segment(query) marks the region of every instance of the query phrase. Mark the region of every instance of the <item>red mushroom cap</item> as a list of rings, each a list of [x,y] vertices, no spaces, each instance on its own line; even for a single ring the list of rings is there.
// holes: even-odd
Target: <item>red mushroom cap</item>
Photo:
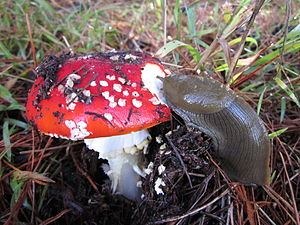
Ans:
[[[42,132],[53,136],[77,140],[81,139],[119,135],[137,131],[148,128],[170,119],[170,112],[168,107],[160,102],[144,85],[142,78],[143,69],[150,64],[153,69],[153,73],[160,73],[156,75],[163,76],[166,74],[163,67],[157,59],[151,57],[138,52],[113,52],[111,53],[96,53],[85,55],[63,55],[59,57],[51,56],[46,57],[37,69],[38,77],[29,93],[26,109],[26,113],[28,120]]]

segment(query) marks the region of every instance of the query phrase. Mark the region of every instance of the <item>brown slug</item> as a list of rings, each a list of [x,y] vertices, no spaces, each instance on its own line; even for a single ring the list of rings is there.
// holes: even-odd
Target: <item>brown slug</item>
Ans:
[[[222,167],[232,180],[247,184],[252,183],[262,185],[269,183],[270,175],[269,161],[270,149],[269,139],[265,128],[262,121],[248,103],[236,95],[234,91],[217,81],[209,78],[192,75],[179,75],[173,74],[163,79],[163,92],[168,106],[177,114],[185,120],[187,126],[193,126],[207,134],[212,138],[216,154],[220,159]]]

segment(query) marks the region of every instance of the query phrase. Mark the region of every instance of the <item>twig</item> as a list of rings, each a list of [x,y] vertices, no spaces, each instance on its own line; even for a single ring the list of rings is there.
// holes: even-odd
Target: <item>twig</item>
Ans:
[[[284,32],[284,37],[282,45],[282,50],[280,55],[281,57],[281,64],[284,64],[284,60],[283,55],[285,49],[285,45],[287,37],[289,22],[289,21],[291,14],[291,0],[287,0],[286,3],[286,20]]]
[[[215,169],[213,172],[204,179],[202,183],[204,183],[205,186],[202,188],[201,189],[202,194],[200,196],[199,193],[199,188],[196,192],[197,198],[190,208],[188,209],[192,210],[199,202],[203,196],[206,192],[209,182],[214,175],[215,173]]]
[[[234,88],[240,85],[246,81],[258,71],[263,68],[267,65],[271,63],[276,60],[276,59],[280,57],[280,54],[278,55],[272,59],[266,62],[250,73],[240,79],[238,79],[232,86],[231,84],[231,88]]]
[[[175,50],[183,59],[189,68],[191,66],[190,61],[190,59],[182,53],[179,49],[175,49]]]
[[[230,201],[230,197],[228,197],[228,201],[230,202],[230,205],[228,209],[227,216],[227,218],[226,225],[229,225],[229,222],[231,222],[231,224],[234,224],[233,215],[233,211],[234,205],[233,207],[233,202],[231,202]]]
[[[256,224],[255,219],[254,213],[255,211],[253,207],[253,206],[248,198],[246,190],[244,185],[240,185],[235,189],[237,194],[238,198],[241,199],[244,204],[245,208],[244,211],[247,215],[247,219],[250,225],[254,225]]]
[[[88,181],[94,189],[95,190],[98,192],[99,191],[96,185],[91,178],[79,165],[76,159],[75,158],[73,151],[70,151],[71,156],[76,168],[77,168],[78,171],[84,176],[85,176]]]
[[[77,92],[75,98],[74,96],[72,100],[71,98],[71,100],[68,104],[68,106],[73,102],[74,102],[75,99],[82,93],[83,93],[84,89],[85,91],[86,89],[91,83],[91,82],[95,80],[98,75],[98,73],[95,73],[93,76],[86,85],[82,88],[81,88],[79,92]]]
[[[75,146],[80,144],[80,142],[75,142],[77,143],[71,143],[73,144],[70,143],[63,145],[50,147],[38,150],[36,148],[35,152],[38,153],[36,152],[49,151],[55,151],[55,150],[67,147]],[[31,150],[27,150],[29,151],[22,151],[18,153],[20,154],[27,154],[31,152]]]
[[[35,141],[34,134],[34,130],[33,128],[31,132],[32,138],[32,150],[28,159],[28,161],[30,157],[31,159],[31,171],[33,170],[34,166],[35,157],[33,156],[35,156],[34,152],[35,148]]]
[[[61,80],[56,83],[52,85],[50,90],[51,90],[63,83],[69,76],[70,75],[72,74],[68,74],[64,76]],[[78,69],[72,72],[74,74],[75,74],[85,68],[85,65],[82,66]],[[85,71],[82,75],[86,72],[88,71]]]
[[[272,225],[276,225],[276,224],[269,216],[266,212],[259,207],[258,210],[265,216],[270,223]],[[256,207],[258,207],[258,206],[259,205],[255,204]]]
[[[168,141],[172,147],[176,155],[180,162],[187,177],[189,182],[190,187],[192,188],[193,186],[191,180],[191,179],[188,172],[184,162],[183,161],[183,160],[180,154],[179,153],[177,148],[173,143],[170,138],[167,135],[165,136]]]
[[[30,42],[32,53],[33,58],[34,62],[34,67],[37,67],[36,53],[33,40],[31,26],[30,27],[30,22],[28,14],[26,13],[25,15],[27,26],[28,33],[30,41]]]
[[[219,39],[217,36],[211,44],[209,48],[205,50],[199,62],[194,68],[193,70],[196,71],[199,67],[199,66],[203,65],[203,64],[214,51],[218,48],[219,44]]]
[[[41,153],[38,158],[39,158],[39,159],[33,171],[34,172],[36,172],[39,167],[39,166],[41,162],[44,157],[45,152],[46,150],[51,144],[53,140],[52,136],[51,138],[50,136],[45,146],[42,150]]]
[[[65,36],[63,35],[62,37],[65,43],[71,54],[72,55],[74,55],[74,52],[69,43]]]
[[[31,197],[32,198],[31,202],[32,202],[31,219],[30,220],[31,224],[34,224],[34,218],[36,217],[34,217],[36,213],[36,200],[35,195],[36,197],[35,193],[36,194],[35,182],[33,181],[31,182],[32,186]]]
[[[164,29],[163,27],[164,33],[164,45],[166,45],[167,39],[167,1],[165,0],[163,2],[163,21]]]
[[[247,35],[248,36],[250,29],[251,28],[258,13],[264,2],[264,0],[257,0],[255,6],[254,10],[248,23],[246,27],[246,29],[242,36],[238,51],[236,52],[230,65],[228,70],[228,74],[226,82],[227,84],[229,80],[230,81],[234,74],[234,70],[237,64],[239,58],[243,50],[246,39]]]
[[[179,68],[184,68],[184,66],[174,64],[165,62],[160,62],[164,65],[170,66],[174,67]]]
[[[4,181],[5,179],[11,175],[16,171],[20,171],[20,169],[25,167],[31,164],[31,161],[29,161],[19,166],[17,167],[19,168],[13,167],[13,166],[3,159],[2,160],[5,164],[13,169],[13,170],[10,171],[1,177],[0,178],[0,182]],[[45,158],[53,154],[53,152],[52,152],[45,154],[44,157]],[[39,159],[37,158],[33,161],[38,161]]]
[[[289,187],[290,188],[291,198],[294,209],[293,212],[294,210],[295,218],[296,220],[298,225],[300,225],[300,220],[296,202],[293,188],[289,178],[288,173],[286,166],[286,164],[284,160],[284,158],[281,152],[279,152],[280,157],[281,157],[283,168],[287,178]]]
[[[177,221],[181,219],[183,219],[189,216],[191,216],[197,213],[210,206],[217,201],[222,198],[231,191],[230,190],[228,187],[226,190],[217,197],[210,202],[196,209],[189,212],[184,215],[181,216],[177,216],[169,218],[159,221],[154,222],[153,224],[161,224],[170,222]]]
[[[52,217],[47,219],[41,223],[39,224],[42,225],[47,225],[54,222],[55,221],[61,217],[65,214],[71,211],[71,209],[66,209],[62,211],[56,215]]]
[[[30,185],[30,180],[29,180],[25,182],[23,186],[22,191],[18,199],[18,200],[13,207],[8,218],[4,224],[5,225],[15,224],[16,221],[10,221],[16,219],[15,216],[18,215],[18,212],[23,204],[28,193],[28,192]]]
[[[291,211],[293,211],[293,207],[279,194],[273,190],[270,186],[266,185],[265,184],[264,189],[271,198],[272,199],[279,205],[280,205],[282,209],[291,220],[296,224],[296,220],[293,217],[289,212],[288,209]]]

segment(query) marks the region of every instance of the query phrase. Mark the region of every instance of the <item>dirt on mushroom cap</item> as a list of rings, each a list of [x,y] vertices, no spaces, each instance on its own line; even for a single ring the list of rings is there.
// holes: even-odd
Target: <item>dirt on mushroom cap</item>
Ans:
[[[138,52],[112,52],[110,53],[98,53],[79,55],[62,55],[58,57],[53,56],[49,56],[45,58],[37,70],[39,76],[35,82],[29,94],[27,105],[27,117],[36,127],[44,133],[58,137],[76,140],[86,138],[125,134],[134,131],[147,128],[169,119],[170,113],[168,107],[157,102],[156,96],[150,93],[141,80],[141,73],[146,64],[153,64],[160,68],[161,73],[165,75],[164,69],[158,60],[154,58]]]

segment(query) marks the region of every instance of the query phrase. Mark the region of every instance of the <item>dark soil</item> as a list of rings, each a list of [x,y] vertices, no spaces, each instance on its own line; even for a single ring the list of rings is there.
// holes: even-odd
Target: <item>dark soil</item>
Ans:
[[[157,224],[165,224],[164,220],[173,220],[180,216],[187,217],[182,220],[182,224],[189,224],[203,218],[203,213],[192,213],[189,217],[187,213],[205,203],[208,199],[221,192],[218,182],[220,178],[210,160],[210,156],[207,150],[212,148],[210,139],[202,133],[196,130],[188,129],[174,120],[159,125],[149,130],[153,139],[149,147],[149,152],[145,160],[145,168],[152,164],[152,171],[142,181],[143,196],[140,202],[132,202],[119,195],[112,195],[110,189],[110,181],[103,171],[101,166],[107,162],[98,158],[98,153],[87,149],[83,143],[76,143],[54,139],[49,147],[57,146],[58,149],[49,151],[44,154],[51,154],[41,166],[46,165],[47,175],[56,183],[50,183],[45,186],[36,184],[34,189],[35,202],[34,209],[30,209],[23,205],[19,212],[18,221],[30,221],[31,213],[35,212],[34,220],[39,221],[43,224],[108,224],[119,225]],[[208,213],[204,220],[210,224],[221,220],[216,217],[222,208],[216,204],[213,209],[209,209],[212,213]],[[52,139],[47,136],[36,137],[38,141],[46,145]],[[4,183],[5,201],[9,201],[12,197],[8,187]],[[25,160],[24,155],[16,155],[16,163],[21,164]],[[158,179],[162,180],[164,185],[159,186],[161,194],[156,184]],[[32,184],[24,185],[24,191]]]
[[[191,129],[189,131],[185,126],[181,126],[176,129],[166,134],[164,132],[160,134],[163,141],[160,148],[158,143],[153,143],[152,147],[152,151],[149,155],[148,160],[153,163],[153,172],[146,177],[143,183],[143,188],[144,198],[135,212],[135,219],[133,224],[162,223],[164,219],[174,217],[185,214],[188,210],[194,207],[198,197],[202,195],[203,190],[207,188],[210,181],[215,172],[214,168],[207,158],[207,150],[211,148],[211,143],[209,138],[199,131]],[[155,183],[160,177],[166,185],[161,187],[163,194],[158,194],[155,188]],[[159,127],[153,129],[153,134],[158,134]],[[159,168],[163,165],[165,168],[162,173]],[[210,184],[210,188],[214,188]]]
[[[172,123],[168,122],[150,129],[153,140],[150,146],[145,165],[147,167],[149,163],[153,162],[153,171],[143,179],[143,197],[141,202],[137,203],[132,202],[119,195],[112,195],[110,191],[110,184],[108,179],[101,167],[105,160],[98,159],[98,153],[87,149],[84,144],[75,145],[67,149],[60,150],[58,164],[49,170],[49,174],[55,174],[55,184],[50,184],[43,200],[43,206],[39,214],[41,220],[45,220],[54,216],[67,209],[71,210],[50,224],[141,224],[164,223],[164,219],[184,215],[190,210],[196,208],[198,204],[203,205],[210,193],[217,189],[215,168],[210,161],[207,150],[211,148],[211,140],[200,131],[187,129],[183,124],[170,132]],[[213,209],[215,215],[210,217],[208,212],[205,221],[211,224],[218,221],[217,215],[220,208]],[[155,182],[159,177],[164,181],[165,186],[160,186],[164,194],[158,194],[155,189]],[[183,224],[188,224],[192,221],[199,220],[201,213],[183,220]],[[96,184],[98,191],[88,182],[87,175]],[[43,190],[44,186],[37,186],[38,197]],[[160,173],[158,169],[162,164],[166,169]],[[86,174],[79,172],[78,168],[82,169]]]
[[[62,152],[63,158],[60,162],[61,167],[60,171],[55,180],[57,183],[50,185],[45,197],[43,209],[40,213],[46,219],[58,214],[65,209],[71,209],[71,211],[67,213],[52,224],[130,224],[131,215],[135,205],[121,196],[111,194],[108,179],[101,168],[101,164],[106,162],[102,160],[98,160],[98,153],[86,149],[83,144],[72,147],[69,154],[63,151]],[[76,164],[88,174],[97,186],[99,191],[96,191],[91,185],[83,174],[76,168]]]

